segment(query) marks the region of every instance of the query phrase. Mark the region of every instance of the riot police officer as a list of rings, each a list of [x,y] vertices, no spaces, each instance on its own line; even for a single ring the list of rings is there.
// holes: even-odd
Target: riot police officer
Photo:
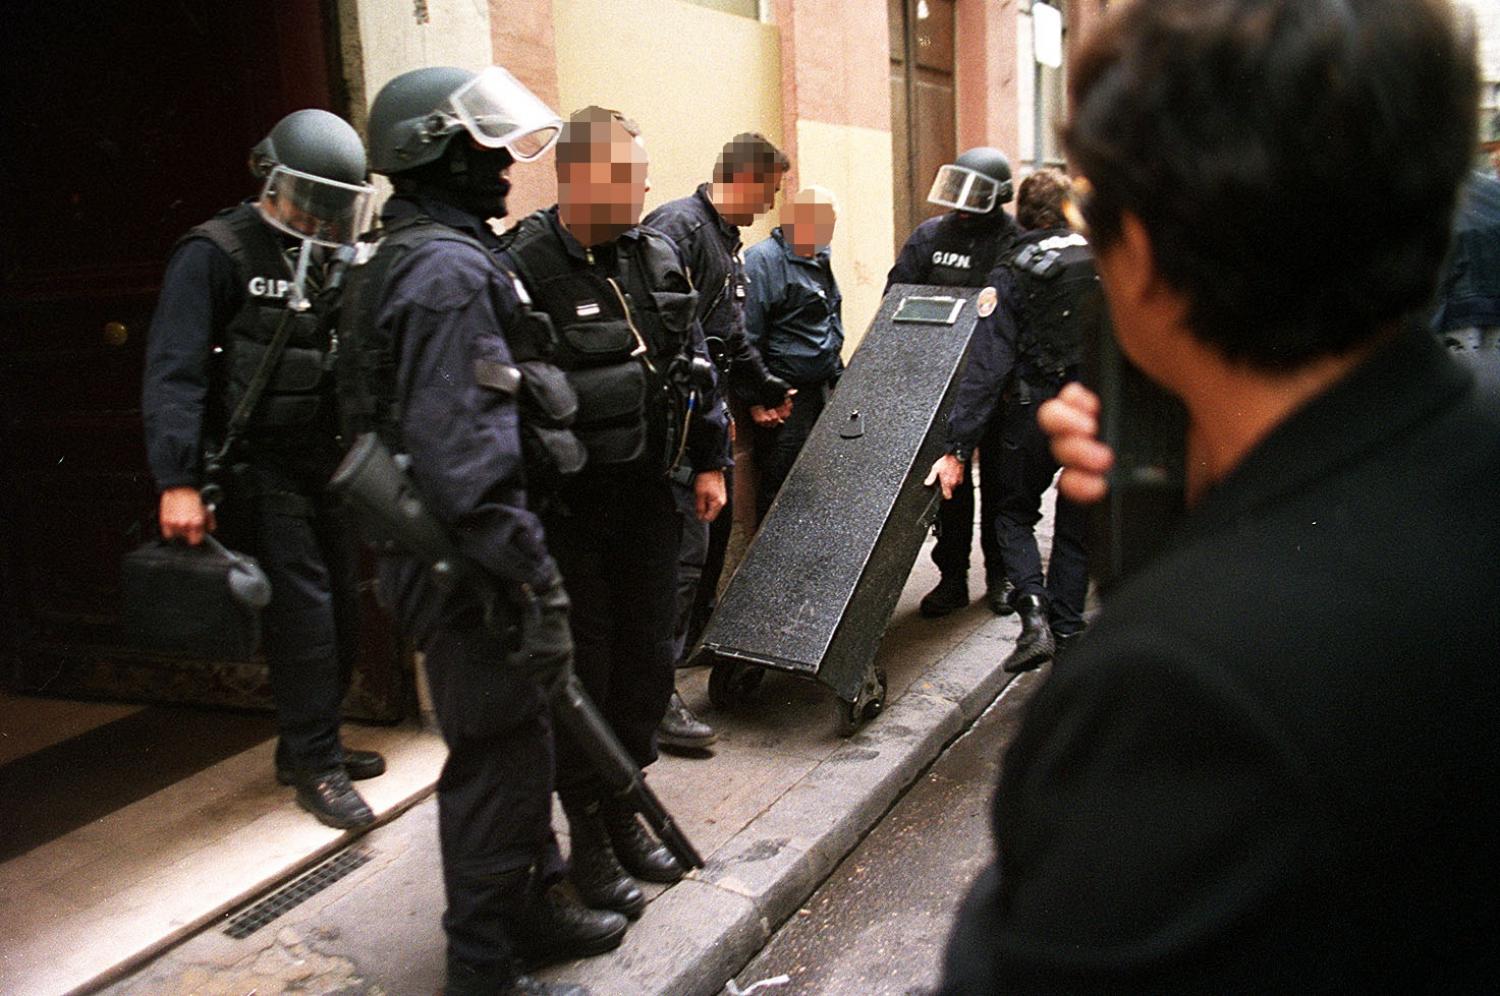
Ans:
[[[1002,207],[1013,197],[1012,171],[1007,157],[999,150],[987,146],[969,149],[939,170],[927,200],[952,210],[924,222],[909,236],[888,276],[886,290],[894,283],[937,284],[965,287],[985,287],[987,277],[1016,241],[1016,224]],[[996,458],[986,461],[983,454],[999,452],[999,426],[996,422],[982,439],[973,440],[963,459],[963,476],[940,507],[933,560],[941,573],[941,582],[920,601],[921,614],[932,617],[945,615],[969,604],[967,577],[975,508],[968,455],[980,451],[981,522],[992,522],[992,507],[1001,497]],[[1010,614],[1010,591],[1002,569],[1000,551],[989,529],[981,529],[980,541],[985,561],[987,603],[998,615]]]
[[[1043,495],[1059,469],[1036,422],[1036,409],[1077,376],[1085,339],[1106,316],[1088,241],[1068,228],[1063,211],[1069,188],[1067,177],[1056,170],[1041,170],[1022,181],[1017,216],[1025,230],[1012,254],[994,270],[977,303],[982,319],[950,419],[951,451],[934,466],[932,478],[942,481],[945,493],[961,472],[960,460],[987,422],[1001,424],[1002,446],[991,450],[1003,492],[993,519],[984,526],[996,533],[1006,574],[1016,591],[1014,603],[1023,627],[1015,647],[1002,665],[1009,673],[1030,670],[1050,660],[1057,647],[1081,633],[1087,588],[1086,509],[1060,494],[1056,505],[1052,550],[1045,576],[1035,535]]]
[[[1433,329],[1451,350],[1461,353],[1486,353],[1492,356],[1500,347],[1500,189],[1500,179],[1473,172],[1468,179],[1455,221],[1452,247],[1440,277]]]
[[[759,133],[740,133],[724,145],[714,167],[711,181],[700,184],[693,194],[664,203],[645,216],[644,224],[671,238],[686,257],[698,293],[697,314],[720,376],[739,407],[756,426],[773,427],[790,415],[791,385],[770,373],[760,353],[747,335],[744,314],[748,297],[740,229],[770,209],[790,164],[786,154]],[[713,611],[733,524],[733,470],[725,467],[727,507],[708,525],[685,522],[679,564],[679,602],[675,649],[679,660],[693,647]],[[715,742],[715,732],[689,711],[675,693],[657,737],[662,744],[699,749]]]
[[[395,192],[382,213],[381,238],[349,273],[343,306],[340,387],[352,430],[376,431],[410,460],[410,474],[437,519],[451,530],[460,551],[488,572],[508,598],[489,605],[474,591],[440,585],[425,564],[404,555],[382,558],[380,580],[410,639],[423,650],[435,708],[449,751],[438,785],[439,831],[446,896],[447,993],[577,993],[576,987],[548,987],[522,974],[525,966],[599,953],[619,945],[627,924],[621,915],[588,910],[559,894],[564,867],[550,826],[553,760],[550,714],[543,686],[568,664],[567,598],[524,481],[570,469],[565,424],[547,433],[560,449],[526,447],[535,391],[549,392],[545,356],[550,329],[527,311],[519,283],[496,262],[498,242],[487,220],[504,216],[512,161],[536,159],[549,148],[561,125],[555,114],[504,70],[433,67],[408,72],[386,83],[372,104],[369,126],[373,169],[390,177]],[[575,399],[568,394],[541,399],[541,408],[566,411]]]
[[[265,181],[259,198],[228,209],[188,232],[171,255],[148,341],[142,400],[149,465],[161,492],[159,518],[163,537],[197,544],[219,527],[230,545],[256,555],[273,586],[263,620],[264,645],[277,721],[276,777],[295,786],[297,802],[326,825],[347,829],[367,825],[375,818],[350,781],[377,776],[386,768],[380,754],[341,746],[338,717],[356,654],[358,600],[351,537],[345,517],[323,488],[340,455],[333,386],[327,362],[332,343],[324,300],[315,293],[326,247],[354,241],[368,215],[365,150],[353,128],[332,113],[308,108],[285,116],[251,152],[251,173]]]
[[[697,520],[710,522],[724,507],[727,427],[695,309],[697,300],[681,252],[668,238],[638,224],[646,190],[648,159],[636,125],[615,112],[591,106],[570,117],[558,146],[559,204],[523,219],[510,234],[502,262],[519,274],[536,306],[549,316],[558,336],[555,360],[578,392],[578,413],[573,429],[587,449],[587,464],[544,515],[548,540],[571,601],[576,673],[638,766],[656,760],[655,733],[673,690],[678,545],[683,524],[672,481],[679,478],[692,488]],[[646,901],[631,877],[660,882],[674,882],[684,871],[668,851],[648,836],[633,813],[611,801],[576,746],[561,735],[558,746],[558,790],[571,828],[571,877],[586,903],[638,916]]]

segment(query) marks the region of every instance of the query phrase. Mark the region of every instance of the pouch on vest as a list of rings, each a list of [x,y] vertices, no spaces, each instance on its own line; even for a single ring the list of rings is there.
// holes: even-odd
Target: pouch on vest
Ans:
[[[614,363],[630,357],[637,345],[637,340],[628,323],[623,320],[610,320],[565,326],[560,333],[564,346],[583,364]]]
[[[651,291],[651,297],[664,325],[671,331],[681,334],[688,333],[695,315],[697,296],[694,292],[683,293],[663,291]]]
[[[579,410],[579,399],[566,374],[553,364],[543,361],[528,361],[516,364],[522,375],[517,400],[521,415],[521,439],[532,486],[553,486],[581,471],[587,459],[587,451],[571,428]]]
[[[638,362],[630,361],[605,367],[585,368],[569,372],[568,377],[578,395],[579,407],[573,430],[587,449],[589,463],[596,466],[631,462],[639,458],[645,450],[648,431],[646,416],[648,386],[646,372]]]
[[[309,425],[315,420],[321,406],[317,391],[325,376],[325,353],[320,350],[287,346],[284,350],[251,418],[250,425],[262,429],[288,428]],[[265,344],[240,341],[231,347],[231,383],[237,385],[249,384],[268,351]]]

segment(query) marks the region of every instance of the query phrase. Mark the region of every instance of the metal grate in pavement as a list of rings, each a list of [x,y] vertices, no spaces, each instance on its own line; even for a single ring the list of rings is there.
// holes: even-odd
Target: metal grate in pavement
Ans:
[[[224,929],[224,933],[233,939],[244,939],[312,896],[320,892],[370,861],[373,856],[373,849],[366,845],[358,845],[336,855],[264,899],[234,916]]]

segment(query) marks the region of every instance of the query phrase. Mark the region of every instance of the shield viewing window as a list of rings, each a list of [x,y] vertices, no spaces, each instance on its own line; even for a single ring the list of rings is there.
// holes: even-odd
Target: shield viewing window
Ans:
[[[963,299],[946,296],[909,296],[903,298],[892,318],[893,322],[904,323],[933,324],[951,326],[956,322],[965,304]]]

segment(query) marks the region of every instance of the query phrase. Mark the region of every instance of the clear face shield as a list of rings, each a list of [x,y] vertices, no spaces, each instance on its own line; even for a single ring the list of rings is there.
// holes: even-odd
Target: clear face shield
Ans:
[[[474,140],[489,148],[506,147],[517,161],[526,162],[537,159],[549,150],[560,134],[562,122],[559,116],[520,82],[502,68],[492,66],[482,71],[472,80],[455,91],[439,114],[449,116],[459,121]]]
[[[996,206],[1000,185],[992,178],[966,168],[948,163],[940,168],[928,196],[929,203],[972,214],[988,214]]]
[[[331,247],[354,243],[359,235],[368,229],[372,220],[374,187],[368,184],[349,184],[301,172],[282,165],[275,165],[267,177],[258,204],[261,215],[270,225],[291,236]]]

